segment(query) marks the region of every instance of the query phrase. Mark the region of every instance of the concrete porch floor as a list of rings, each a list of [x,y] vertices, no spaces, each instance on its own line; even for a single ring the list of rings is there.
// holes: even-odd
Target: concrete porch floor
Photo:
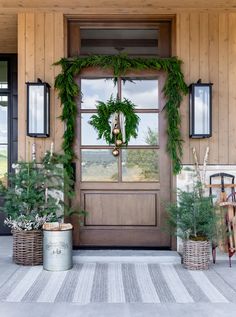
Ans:
[[[235,316],[236,312],[236,304],[230,303],[202,303],[180,304],[176,303],[146,304],[139,303],[125,304],[92,303],[84,305],[78,305],[75,303],[30,303],[0,302],[0,316],[3,317],[51,317],[59,317],[63,316],[75,317],[80,316],[87,317],[125,316],[168,316],[189,316],[193,317],[198,316]],[[12,271],[19,267],[13,263],[11,259],[12,245],[12,241],[11,237],[0,237],[0,288],[8,278]],[[227,258],[221,255],[218,259],[218,262],[214,265],[214,269],[220,276],[224,276],[225,281],[234,289],[236,289],[236,260],[233,258],[232,268],[229,268]],[[87,258],[97,256],[127,256],[128,252],[116,251],[94,251],[77,251],[81,257]],[[154,254],[150,251],[133,251],[132,256],[137,256],[146,257]],[[177,257],[175,253],[168,253],[168,256]],[[167,256],[165,252],[159,256]]]

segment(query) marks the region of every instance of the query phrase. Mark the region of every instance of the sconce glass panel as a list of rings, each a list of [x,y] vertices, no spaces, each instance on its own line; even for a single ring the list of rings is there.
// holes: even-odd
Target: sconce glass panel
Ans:
[[[32,134],[43,134],[44,132],[44,87],[42,86],[30,86],[29,93],[29,133]]]
[[[50,102],[50,86],[46,83],[38,82],[40,83],[27,83],[27,118],[28,116],[27,125],[27,135],[33,137],[49,137],[49,132],[50,126],[49,128]]]
[[[212,98],[211,93],[212,89],[211,88],[212,84],[202,84],[192,84],[190,87],[190,112],[189,110],[190,116],[190,138],[206,138],[212,136]]]
[[[195,134],[209,134],[210,132],[210,119],[209,121],[210,115],[210,88],[206,86],[198,86],[196,87],[195,88],[195,121],[194,125],[195,129]]]

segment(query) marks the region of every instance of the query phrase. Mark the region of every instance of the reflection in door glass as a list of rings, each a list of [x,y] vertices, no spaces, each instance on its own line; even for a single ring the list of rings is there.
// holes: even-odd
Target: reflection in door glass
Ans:
[[[116,55],[121,52],[132,56],[137,55],[151,56],[150,55],[156,56],[159,52],[158,38],[160,37],[160,31],[158,28],[150,29],[115,29],[101,28],[91,29],[81,28],[80,33],[81,44],[80,49],[80,55],[99,55]]]
[[[106,143],[104,139],[98,139],[98,134],[96,130],[89,124],[89,122],[93,113],[82,113],[81,116],[81,145],[106,145]]]
[[[7,122],[8,124],[8,107],[7,109],[8,103],[8,96],[0,96],[0,144],[3,143],[7,143],[7,138],[8,132],[7,134],[8,127]]]
[[[5,173],[7,173],[7,167],[8,163],[7,158],[7,145],[0,145],[0,181],[3,181]]]
[[[117,93],[117,86],[114,86],[114,83],[112,78],[100,78],[98,79],[81,79],[81,85],[82,99],[81,108],[86,109],[95,109],[96,107],[97,101],[105,101],[105,102],[109,100],[111,96],[116,97]]]
[[[138,135],[136,139],[132,138],[129,143],[129,145],[150,145],[155,146],[153,145],[158,145],[158,113],[139,113],[138,115],[140,119],[139,125],[138,128]]]
[[[130,100],[140,109],[157,109],[158,107],[158,80],[156,79],[133,79],[129,80],[123,80],[122,91],[122,97]]]
[[[6,61],[0,61],[0,89],[8,89],[8,62]]]
[[[92,181],[113,182],[118,180],[118,163],[117,159],[112,155],[111,150],[100,150],[94,149],[89,150],[86,149],[82,150],[81,161],[81,165],[82,181]]]
[[[122,150],[122,180],[128,182],[141,182],[158,181],[159,177],[158,164],[158,150],[152,149],[128,149],[126,150]]]

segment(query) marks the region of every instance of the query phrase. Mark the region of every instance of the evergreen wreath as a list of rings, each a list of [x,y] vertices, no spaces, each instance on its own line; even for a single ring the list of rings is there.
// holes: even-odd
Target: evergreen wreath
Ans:
[[[180,129],[181,125],[181,118],[179,109],[182,99],[183,94],[187,94],[188,88],[184,80],[183,74],[181,70],[181,62],[177,57],[165,58],[133,58],[123,54],[117,55],[94,55],[86,57],[64,58],[54,64],[62,66],[62,72],[55,78],[55,88],[59,91],[59,95],[63,109],[61,119],[65,124],[66,128],[64,134],[62,148],[67,158],[67,162],[65,166],[69,174],[73,176],[72,162],[75,156],[73,148],[75,137],[75,132],[77,109],[75,97],[79,95],[80,90],[75,80],[75,76],[79,74],[81,70],[87,67],[100,67],[106,69],[113,69],[114,75],[114,81],[116,82],[119,76],[125,75],[127,71],[134,70],[145,70],[149,69],[156,70],[164,70],[167,74],[167,78],[163,90],[164,95],[166,99],[165,109],[167,118],[167,132],[168,138],[167,147],[167,151],[172,159],[173,173],[178,174],[181,170],[181,159],[183,154],[181,133]]]
[[[98,110],[97,114],[93,115],[89,123],[97,130],[99,139],[104,138],[108,144],[115,144],[115,136],[111,132],[111,123],[109,122],[111,117],[114,113],[118,113],[123,112],[125,119],[125,140],[126,140],[125,144],[128,145],[131,137],[137,138],[138,127],[140,119],[137,114],[134,113],[135,106],[132,102],[127,99],[122,100],[118,99],[114,99],[111,97],[107,103],[98,101],[97,110]],[[122,141],[122,135],[120,131],[116,138]]]

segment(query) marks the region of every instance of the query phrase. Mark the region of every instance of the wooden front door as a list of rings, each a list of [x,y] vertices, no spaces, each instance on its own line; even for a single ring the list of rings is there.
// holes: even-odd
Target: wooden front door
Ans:
[[[88,212],[83,225],[80,229],[80,245],[87,246],[124,246],[153,247],[170,247],[171,239],[164,229],[165,223],[165,203],[170,201],[170,163],[169,158],[165,150],[166,146],[166,129],[165,114],[162,110],[164,103],[162,91],[165,78],[164,74],[160,72],[143,72],[131,73],[119,79],[115,87],[111,73],[100,70],[89,69],[83,72],[78,80],[82,93],[82,97],[78,99],[77,141],[75,147],[78,159],[76,165],[76,185],[77,197],[81,207]],[[128,148],[124,147],[117,158],[112,155],[113,147],[106,144],[104,140],[97,140],[97,133],[88,122],[92,114],[96,113],[96,100],[107,101],[111,95],[129,99],[136,105],[136,111],[140,118],[138,138],[130,141]]]

